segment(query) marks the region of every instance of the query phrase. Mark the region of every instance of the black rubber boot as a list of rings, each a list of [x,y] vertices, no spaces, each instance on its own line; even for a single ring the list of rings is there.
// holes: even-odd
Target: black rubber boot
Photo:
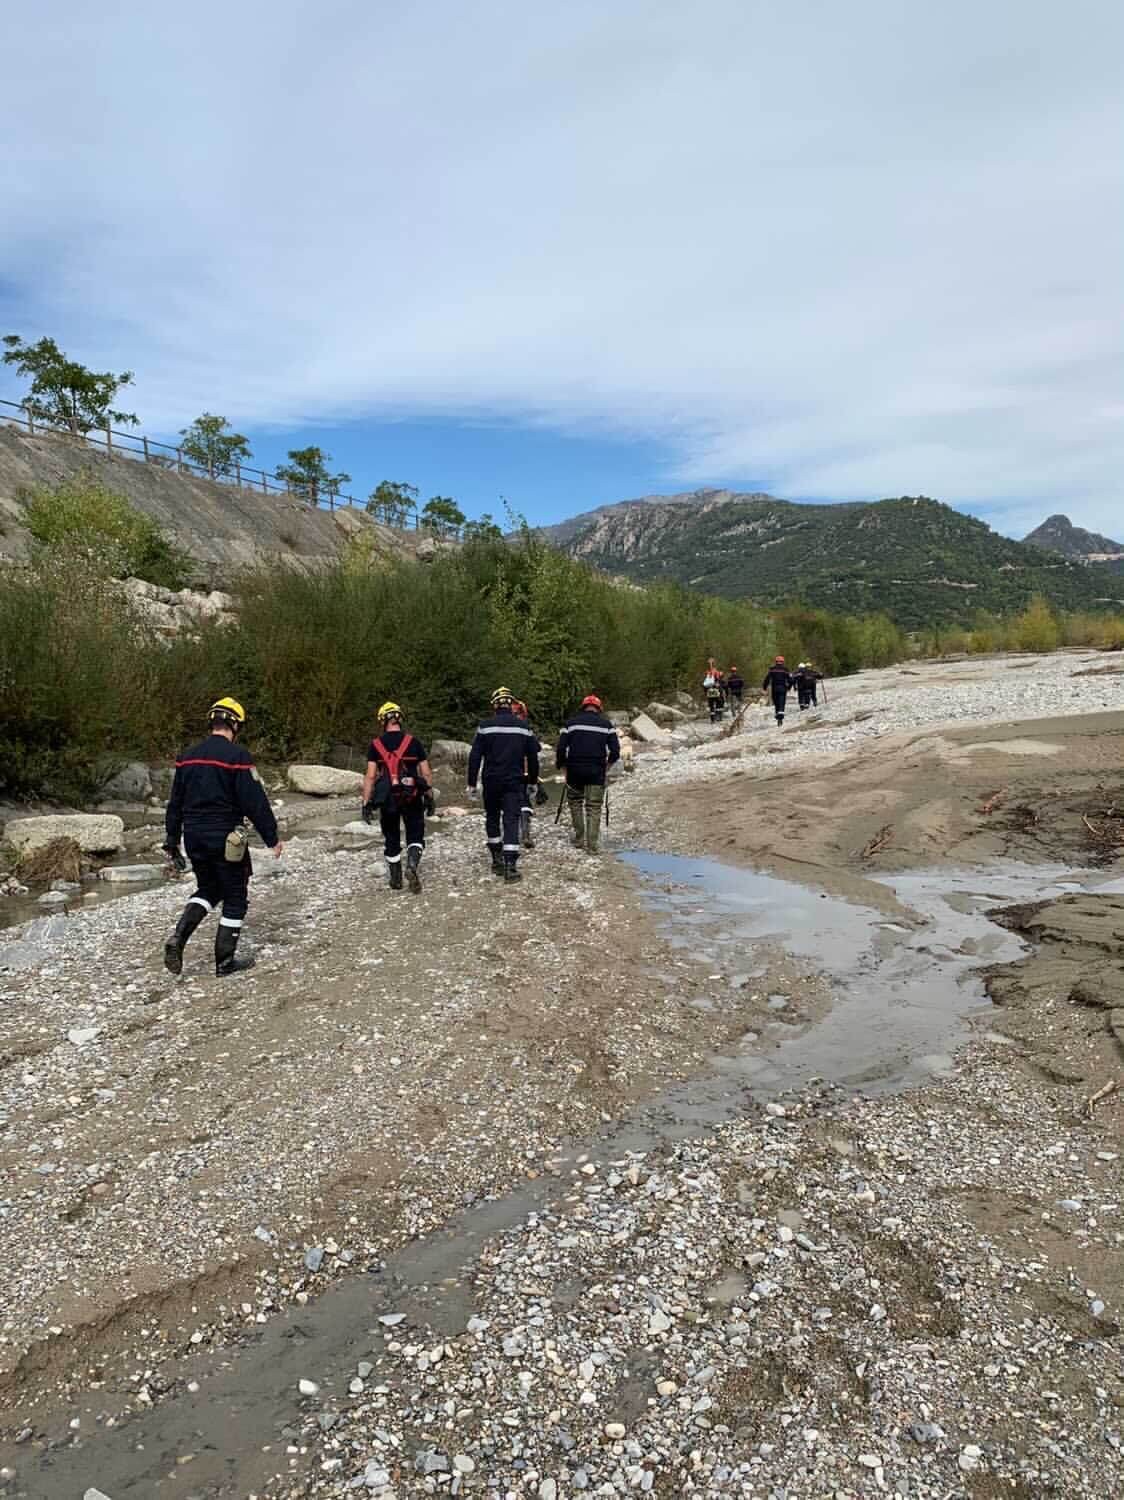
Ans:
[[[500,847],[492,845],[488,847],[491,857],[491,867],[493,875],[503,876],[505,870],[504,859]]]
[[[173,933],[166,942],[164,948],[164,965],[169,972],[177,976],[182,972],[184,948],[191,935],[210,912],[197,902],[191,901],[185,908]]]
[[[533,826],[532,819],[532,813],[528,810],[524,810],[521,814],[520,826],[521,842],[524,848],[529,850],[535,848],[535,842],[532,831]]]
[[[252,956],[240,958],[235,956],[241,929],[228,927],[220,925],[215,940],[216,977],[226,977],[240,973],[254,966],[255,961]]]
[[[401,890],[403,886],[403,876],[401,859],[393,861],[387,861],[387,867],[389,888],[393,890]]]
[[[418,895],[422,890],[418,869],[423,850],[416,846],[410,846],[406,853],[406,866],[405,873],[407,883],[411,892]]]
[[[519,881],[523,878],[517,868],[517,856],[508,852],[503,857],[502,869],[504,882],[511,883]]]

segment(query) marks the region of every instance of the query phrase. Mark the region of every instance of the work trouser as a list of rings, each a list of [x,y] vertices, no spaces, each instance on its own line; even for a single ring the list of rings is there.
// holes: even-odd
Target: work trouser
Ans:
[[[812,690],[806,682],[802,681],[797,684],[798,694],[798,705],[801,710],[805,709],[812,700]]]
[[[521,851],[520,832],[521,813],[524,800],[524,788],[522,780],[504,781],[490,781],[485,777],[483,781],[483,797],[486,837],[490,850],[501,846],[505,861],[513,861]]]
[[[772,696],[773,700],[773,705],[778,725],[782,723],[784,719],[787,699],[787,691],[774,692]]]
[[[708,695],[708,705],[710,718],[711,722],[717,722],[722,718],[724,705],[724,701],[721,695],[716,694],[714,695]]]
[[[402,830],[404,824],[407,848],[415,847],[425,849],[425,817],[423,801],[419,798],[400,809],[392,800],[379,809],[380,825],[384,840],[384,854],[388,865],[400,862],[402,855]]]
[[[248,908],[248,886],[253,869],[248,848],[242,860],[233,863],[225,858],[225,835],[219,843],[200,843],[186,834],[185,847],[196,881],[196,889],[187,904],[201,906],[207,914],[221,906],[220,926],[241,930]]]
[[[812,706],[818,706],[817,689],[817,685],[814,680],[809,682],[808,687],[808,695]]]
[[[574,831],[573,841],[577,847],[583,847],[592,852],[598,852],[601,819],[606,789],[603,776],[583,776],[580,772],[567,771],[566,796]]]
[[[741,707],[743,694],[741,689],[730,689],[728,695],[731,709],[734,713]]]

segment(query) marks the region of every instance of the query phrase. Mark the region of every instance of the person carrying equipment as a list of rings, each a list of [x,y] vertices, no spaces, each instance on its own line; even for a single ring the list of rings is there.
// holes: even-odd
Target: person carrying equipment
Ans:
[[[724,689],[720,674],[708,675],[705,691],[710,721],[714,723],[721,721],[724,711]]]
[[[726,680],[726,689],[734,713],[741,707],[744,689],[744,680],[739,672],[737,667],[732,665]]]
[[[814,707],[818,707],[817,684],[823,681],[823,674],[816,669],[810,661],[804,664],[805,683],[810,705]]]
[[[509,688],[499,686],[491,696],[493,714],[478,725],[470,752],[467,771],[467,792],[472,799],[477,796],[477,782],[482,773],[486,836],[494,873],[511,882],[522,879],[517,867],[520,850],[520,826],[525,784],[537,789],[539,774],[538,741],[530,727],[519,719],[513,711],[515,697]]]
[[[382,704],[377,715],[381,732],[371,741],[362,791],[364,821],[370,823],[377,810],[384,839],[384,853],[390,890],[401,890],[403,883],[402,852],[402,830],[404,825],[406,837],[405,880],[413,894],[421,893],[421,885],[418,870],[425,845],[425,816],[434,812],[432,777],[424,744],[403,729],[401,708],[396,702],[389,701]]]
[[[801,661],[792,676],[792,681],[796,688],[798,696],[798,707],[801,712],[805,710],[809,704],[810,700],[809,686],[807,674],[807,664]]]
[[[520,838],[523,849],[530,850],[536,846],[532,831],[536,805],[540,805],[548,800],[545,790],[539,785],[528,781],[525,776],[520,822]],[[529,712],[525,703],[517,699],[513,705],[513,711],[518,719],[529,726]],[[536,735],[535,740],[536,754],[541,755],[541,744]]]
[[[236,949],[248,906],[248,884],[253,869],[244,822],[248,818],[276,859],[283,853],[276,821],[250,753],[236,742],[246,720],[245,711],[235,699],[226,696],[213,704],[209,711],[210,735],[183,753],[177,761],[165,818],[166,840],[163,847],[173,865],[182,872],[187,866],[179,848],[181,836],[196,879],[196,888],[164,948],[164,965],[173,975],[181,974],[186,943],[205,917],[221,903],[222,911],[214,947],[216,977],[226,977],[252,967],[253,957],[236,958]]]
[[[601,699],[591,694],[583,699],[578,713],[570,717],[560,731],[556,748],[556,766],[567,777],[565,794],[573,825],[572,844],[592,854],[598,854],[601,818],[608,770],[620,757],[620,743],[615,727],[603,713]]]
[[[784,720],[787,695],[793,684],[793,679],[786,667],[784,657],[777,656],[774,663],[766,672],[762,686],[762,691],[771,694],[777,725],[782,725]]]

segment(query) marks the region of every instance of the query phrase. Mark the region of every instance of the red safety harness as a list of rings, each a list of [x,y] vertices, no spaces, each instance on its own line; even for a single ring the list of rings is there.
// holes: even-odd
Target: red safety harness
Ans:
[[[398,807],[402,807],[416,800],[419,795],[417,778],[401,771],[402,763],[417,765],[420,756],[408,754],[417,743],[412,736],[406,735],[397,750],[390,750],[379,737],[372,740],[372,747],[384,769],[389,780],[391,796]]]

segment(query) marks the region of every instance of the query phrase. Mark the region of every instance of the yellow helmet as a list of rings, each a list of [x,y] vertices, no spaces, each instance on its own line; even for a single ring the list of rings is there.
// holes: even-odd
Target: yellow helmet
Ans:
[[[511,689],[504,686],[500,686],[491,695],[491,703],[494,707],[499,705],[504,702],[510,703],[514,703],[514,695]]]
[[[246,720],[245,711],[241,704],[231,697],[223,697],[212,704],[209,712],[210,716],[219,715],[231,717],[239,724],[244,724]]]
[[[379,708],[377,712],[377,719],[384,720],[393,716],[400,716],[402,711],[399,705],[392,701],[385,701]]]

